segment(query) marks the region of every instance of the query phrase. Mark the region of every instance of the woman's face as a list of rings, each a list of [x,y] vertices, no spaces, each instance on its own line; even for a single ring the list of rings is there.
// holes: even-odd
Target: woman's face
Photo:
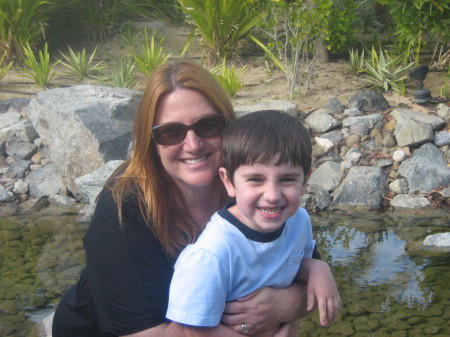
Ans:
[[[207,187],[217,175],[221,162],[222,136],[205,139],[200,137],[192,130],[188,130],[185,138],[179,144],[171,145],[156,145],[157,152],[166,171],[181,189],[183,191],[191,191],[198,188]],[[218,113],[205,97],[195,90],[189,89],[177,89],[163,98],[160,103],[156,115],[155,126],[171,122],[179,122],[186,125],[190,125],[203,116]]]

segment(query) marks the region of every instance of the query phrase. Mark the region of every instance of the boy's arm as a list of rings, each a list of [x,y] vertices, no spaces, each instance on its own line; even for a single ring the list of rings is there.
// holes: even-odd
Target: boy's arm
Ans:
[[[306,258],[302,260],[301,267],[296,277],[297,280],[307,283],[307,310],[313,310],[315,304],[315,300],[317,300],[321,325],[325,326],[329,326],[336,316],[341,306],[341,300],[330,268],[326,262],[319,260]]]

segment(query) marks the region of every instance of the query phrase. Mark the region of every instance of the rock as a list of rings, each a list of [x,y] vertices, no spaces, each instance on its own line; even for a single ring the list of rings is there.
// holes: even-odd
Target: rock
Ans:
[[[327,152],[334,147],[334,145],[332,141],[326,138],[316,137],[314,139],[317,145],[318,145],[323,148],[325,152]]]
[[[449,247],[450,247],[450,232],[445,232],[447,233],[439,233],[427,236],[424,241],[423,244],[425,246]]]
[[[411,119],[401,123],[397,124],[394,134],[396,138],[397,142],[399,146],[418,146],[430,141],[433,141],[434,138],[432,126],[428,124],[421,123],[413,119]]]
[[[391,200],[391,204],[393,207],[400,208],[421,208],[426,207],[430,205],[430,203],[428,199],[422,196],[416,195],[412,195],[398,194]]]
[[[4,141],[11,144],[11,143],[20,142],[26,143],[28,142],[33,143],[34,140],[39,137],[36,131],[30,121],[31,120],[21,120],[21,121],[10,126],[4,128],[0,130],[0,142]]]
[[[407,159],[407,155],[404,150],[399,149],[394,152],[392,156],[393,160],[400,163],[401,162]]]
[[[345,118],[342,124],[343,127],[350,127],[355,124],[364,124],[369,130],[374,128],[374,127],[377,123],[383,119],[383,117],[379,114],[373,114],[364,116],[349,117]]]
[[[440,186],[446,186],[450,184],[450,171],[443,155],[435,145],[431,143],[426,143],[416,150],[415,150],[410,158],[401,163],[398,172],[407,179],[410,190],[410,192],[422,191],[427,192],[432,190]]]
[[[14,196],[11,192],[1,185],[0,186],[0,202],[6,202],[14,200]]]
[[[298,117],[299,113],[298,109],[296,104],[288,101],[278,100],[271,101],[266,101],[262,103],[254,105],[247,105],[235,106],[234,109],[237,117],[243,116],[252,112],[264,110],[278,110],[283,112],[294,117]]]
[[[30,167],[31,162],[28,160],[16,160],[7,166],[7,172],[6,170],[5,175],[6,177],[15,178],[24,178],[26,173]]]
[[[20,114],[16,112],[8,112],[4,113],[0,113],[0,130],[4,128],[19,122],[20,120]]]
[[[350,149],[346,154],[344,158],[346,161],[350,161],[352,165],[356,165],[359,161],[361,159],[362,155],[361,151],[357,149]]]
[[[382,94],[376,91],[368,90],[358,92],[351,97],[349,101],[349,107],[356,107],[362,111],[375,112],[383,112],[389,108],[389,104],[385,98]]]
[[[29,192],[30,196],[34,198],[38,198],[48,196],[54,194],[61,194],[65,195],[67,192],[67,187],[64,183],[60,174],[55,164],[50,164],[43,167],[39,170],[30,172],[25,179],[29,186]]]
[[[359,116],[363,115],[363,112],[356,107],[355,107],[344,110],[344,115],[347,116]]]
[[[33,155],[36,154],[37,150],[38,150],[37,146],[31,143],[27,142],[15,142],[10,145],[6,147],[5,151],[7,155],[15,158],[16,159],[30,160]]]
[[[331,191],[335,189],[339,184],[340,180],[343,176],[343,172],[342,172],[338,163],[331,161],[327,161],[321,165],[315,170],[312,173],[308,183],[310,185],[315,185],[320,187],[327,191]]]
[[[437,105],[437,114],[442,118],[445,120],[448,120],[450,117],[450,106],[449,106],[445,104],[441,103]]]
[[[341,141],[345,139],[342,132],[341,131],[336,129],[329,132],[323,133],[319,136],[321,136],[321,138],[325,138],[328,139],[333,142],[333,144],[339,143]]]
[[[340,114],[344,112],[345,108],[345,106],[336,98],[332,98],[328,100],[327,104],[323,107],[328,113],[333,114]]]
[[[369,129],[365,123],[361,122],[359,123],[357,123],[350,125],[350,129],[351,133],[357,135],[361,137],[366,135],[369,134]]]
[[[360,140],[360,136],[356,135],[351,135],[347,137],[345,141],[345,145],[349,148],[355,147],[356,145],[360,144],[361,138]]]
[[[386,178],[384,173],[381,168],[374,166],[356,166],[351,168],[341,185],[332,193],[333,199],[331,206],[365,206],[377,209],[381,208],[384,194],[385,194],[387,189],[386,184]]]
[[[337,128],[341,126],[341,122],[335,118],[331,116],[321,109],[312,113],[307,117],[305,118],[304,122],[312,131],[322,133],[330,131]]]
[[[23,180],[24,179],[18,179],[14,184],[13,192],[17,194],[24,194],[28,192],[28,183]]]
[[[392,148],[396,146],[397,144],[395,137],[390,133],[388,133],[383,137],[382,144],[383,146],[387,148]]]
[[[436,130],[440,128],[445,125],[445,121],[441,118],[433,115],[428,115],[421,113],[417,111],[406,109],[394,109],[391,114],[396,120],[397,124],[403,124],[409,121],[414,121],[423,125],[427,125],[431,126],[432,130]]]
[[[400,178],[393,181],[389,184],[389,189],[394,192],[398,194],[405,194],[409,192],[408,184],[406,179],[404,178]]]
[[[128,146],[130,142],[133,116],[138,107],[140,96],[138,92],[128,89],[114,88],[86,85],[81,85],[68,88],[58,88],[39,92],[29,105],[29,117],[40,136],[49,149],[53,161],[59,169],[61,174],[69,189],[76,195],[78,192],[74,183],[74,179],[97,169],[110,160],[122,160],[126,158]],[[83,159],[79,160],[82,152]]]
[[[116,160],[108,162],[99,169],[93,172],[80,177],[75,179],[76,185],[81,194],[82,201],[83,201],[92,205],[95,205],[97,195],[99,194],[108,178],[109,178],[114,171],[123,161]]]
[[[439,147],[442,146],[450,145],[450,132],[448,131],[441,131],[443,132],[439,132],[435,133],[434,137],[434,141],[435,145]]]

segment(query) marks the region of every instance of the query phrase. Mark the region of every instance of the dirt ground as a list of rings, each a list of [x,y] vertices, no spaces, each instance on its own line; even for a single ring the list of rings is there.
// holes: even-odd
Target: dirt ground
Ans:
[[[289,99],[287,83],[280,72],[275,69],[269,69],[262,56],[252,56],[243,60],[247,67],[242,80],[245,85],[232,100],[235,105],[257,104],[269,100],[289,100],[295,103],[301,111],[308,111],[324,105],[330,98],[336,97],[345,105],[354,93],[364,88],[364,84],[361,80],[351,73],[343,60],[333,60],[328,63],[318,64],[309,87],[307,94],[295,94],[293,98]],[[43,89],[39,87],[19,69],[13,69],[8,72],[0,82],[0,100],[6,100],[16,98],[32,98],[35,94]],[[165,52],[171,54],[173,58],[179,58],[189,32],[189,28],[183,27],[165,26],[161,31],[165,39],[163,46]],[[120,47],[120,36],[116,37],[98,46],[96,55],[99,60],[104,58],[111,59],[112,55],[116,56],[127,54],[127,49]],[[51,83],[56,86],[70,86],[80,84],[102,84],[93,80],[78,81],[64,74],[65,68],[59,64],[56,68],[56,74]],[[443,73],[437,73],[429,72],[425,82],[425,88],[430,89],[434,98],[438,96],[440,87],[445,83]],[[398,102],[412,103],[413,92],[417,89],[417,82],[413,82],[408,87],[406,96],[401,96],[392,92],[386,93],[385,96],[392,106],[396,106]],[[196,40],[191,46],[185,57],[202,61],[202,49]],[[140,75],[134,90],[142,90],[146,79]],[[55,56],[61,58],[58,52]]]

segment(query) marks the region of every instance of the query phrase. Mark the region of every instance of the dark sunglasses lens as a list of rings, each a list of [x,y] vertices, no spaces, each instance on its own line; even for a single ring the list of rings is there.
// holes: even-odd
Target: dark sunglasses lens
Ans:
[[[157,144],[164,145],[173,145],[182,142],[186,134],[187,130],[186,126],[180,123],[175,123],[173,124],[169,124],[163,125],[153,130],[154,138]]]
[[[187,126],[181,123],[168,123],[153,128],[153,137],[158,145],[173,145],[181,143],[186,136],[188,130],[192,129],[196,134],[198,136],[202,138],[212,138],[220,135],[224,128],[226,123],[226,120],[224,116],[219,114],[202,118],[198,120],[190,126]]]
[[[225,126],[225,119],[223,115],[215,115],[217,116],[206,117],[199,120],[195,123],[194,130],[197,135],[202,138],[212,138],[220,135],[223,130]]]

